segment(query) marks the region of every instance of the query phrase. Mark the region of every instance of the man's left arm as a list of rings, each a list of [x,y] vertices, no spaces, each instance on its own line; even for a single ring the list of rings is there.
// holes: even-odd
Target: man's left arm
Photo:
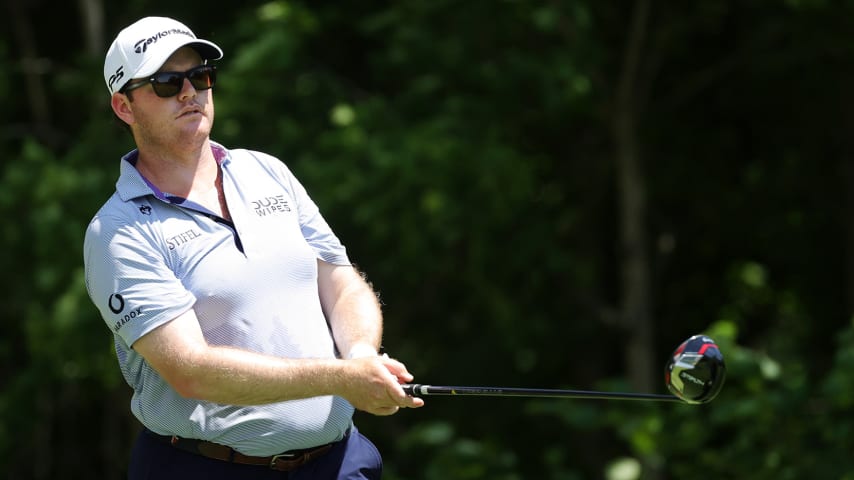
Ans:
[[[387,371],[386,375],[375,378],[379,383],[385,385],[388,396],[401,406],[412,408],[420,407],[425,404],[421,398],[407,396],[399,384],[412,382],[414,378],[408,371],[404,364],[385,355],[377,355],[382,337],[382,314],[379,301],[373,289],[354,267],[347,265],[334,265],[318,259],[318,283],[320,298],[324,313],[331,327],[334,340],[343,359],[355,359],[365,357],[370,357]]]
[[[378,299],[373,289],[353,266],[334,265],[318,259],[318,283],[321,305],[332,330],[334,339],[342,358],[347,359],[369,356],[377,356],[382,338],[382,313]]]

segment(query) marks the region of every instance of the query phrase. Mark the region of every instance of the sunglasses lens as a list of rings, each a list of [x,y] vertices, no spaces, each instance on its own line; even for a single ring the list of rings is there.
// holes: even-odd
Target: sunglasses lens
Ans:
[[[156,75],[153,78],[152,86],[156,94],[161,97],[170,97],[178,94],[180,91],[183,84],[184,75],[176,72],[164,72]]]
[[[184,78],[188,78],[195,90],[206,90],[212,88],[215,82],[216,76],[215,66],[205,65],[190,70],[186,72],[163,72],[155,74],[151,83],[154,90],[157,95],[165,98],[177,95],[182,90],[183,86]]]
[[[209,66],[204,66],[189,72],[187,75],[191,83],[196,90],[204,90],[212,88],[215,82],[215,71],[213,67]]]

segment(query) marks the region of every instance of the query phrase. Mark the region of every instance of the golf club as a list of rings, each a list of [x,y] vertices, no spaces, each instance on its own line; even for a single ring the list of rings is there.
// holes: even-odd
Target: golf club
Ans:
[[[404,384],[403,388],[406,393],[415,397],[421,397],[434,395],[445,396],[482,396],[505,397],[537,397],[575,399],[607,399],[661,401],[672,402],[682,402],[682,400],[674,395],[612,392],[548,389],[489,387],[457,386],[439,386],[415,384]]]
[[[704,335],[694,335],[680,344],[674,351],[665,367],[665,382],[672,395],[662,394],[546,389],[494,387],[456,386],[440,386],[416,384],[402,384],[405,393],[414,397],[435,396],[539,397],[573,399],[630,400],[676,402],[692,404],[701,404],[710,402],[721,390],[725,377],[726,370],[724,360],[720,350],[712,339]]]

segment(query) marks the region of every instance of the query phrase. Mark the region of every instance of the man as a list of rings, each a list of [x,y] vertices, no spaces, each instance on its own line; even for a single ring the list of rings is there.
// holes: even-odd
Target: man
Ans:
[[[196,38],[187,26],[170,18],[146,17],[121,31],[106,54],[104,74],[115,115],[129,126],[137,148],[123,157],[115,193],[96,214],[85,233],[84,258],[88,293],[115,337],[115,347],[122,374],[134,391],[130,409],[145,427],[134,446],[129,469],[129,479],[300,479],[379,478],[382,464],[377,450],[351,423],[354,408],[378,415],[393,415],[400,408],[423,406],[423,400],[407,396],[399,385],[414,379],[402,363],[377,354],[383,325],[376,294],[349,262],[345,250],[299,182],[281,161],[259,152],[227,149],[209,139],[214,117],[213,88],[217,71],[208,61],[222,58],[222,50],[214,43]]]

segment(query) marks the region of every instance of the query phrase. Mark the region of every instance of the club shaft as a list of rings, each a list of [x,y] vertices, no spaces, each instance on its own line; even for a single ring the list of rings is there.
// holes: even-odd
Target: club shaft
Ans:
[[[414,384],[403,384],[403,388],[406,393],[414,397],[435,396],[475,396],[508,397],[547,398],[619,400],[637,400],[675,402],[683,402],[677,397],[672,395],[637,393],[609,392],[574,390],[540,389],[495,387],[453,386],[441,386]]]

